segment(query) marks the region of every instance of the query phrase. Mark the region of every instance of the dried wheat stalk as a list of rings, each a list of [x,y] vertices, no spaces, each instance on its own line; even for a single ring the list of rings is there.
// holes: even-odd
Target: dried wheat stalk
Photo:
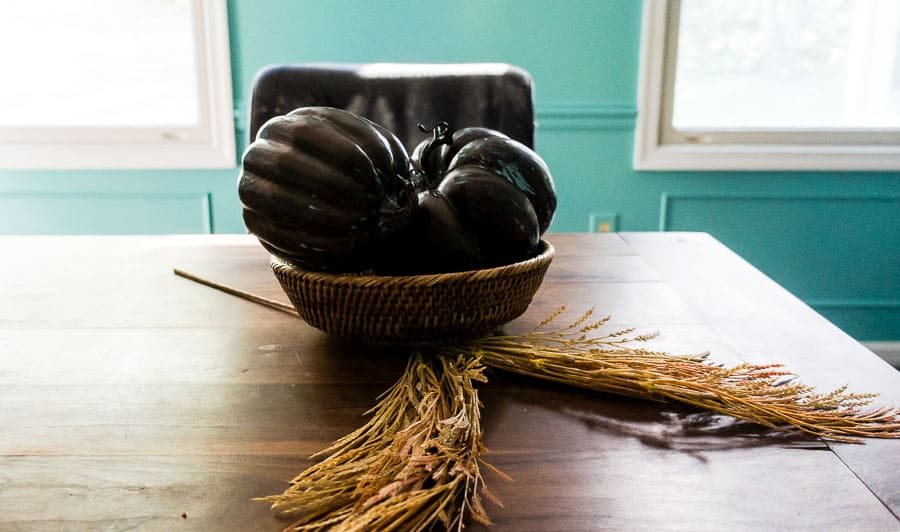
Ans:
[[[278,512],[297,519],[289,528],[299,530],[358,530],[379,529],[426,530],[434,526],[461,529],[466,515],[481,523],[489,523],[481,496],[500,502],[486,489],[481,474],[483,448],[478,395],[473,383],[485,381],[482,364],[507,371],[584,388],[654,400],[674,400],[782,431],[800,431],[834,441],[858,443],[863,438],[900,438],[900,410],[893,408],[867,408],[876,394],[850,393],[845,386],[824,394],[793,380],[795,376],[778,364],[725,367],[707,362],[706,355],[678,356],[638,347],[656,336],[635,334],[633,329],[604,332],[610,317],[591,321],[592,309],[566,327],[544,330],[565,311],[563,306],[530,332],[519,335],[492,335],[453,345],[436,344],[413,355],[402,377],[380,399],[366,424],[315,456],[328,456],[296,477],[284,494],[262,498]],[[288,306],[228,288],[229,293],[293,314]],[[222,286],[199,280],[221,290]]]
[[[657,335],[635,335],[633,328],[602,333],[610,317],[590,322],[591,310],[569,326],[551,330],[540,330],[555,320],[565,309],[561,308],[531,332],[514,336],[494,335],[453,346],[435,346],[435,351],[442,354],[466,353],[480,357],[487,366],[579,387],[648,399],[679,401],[778,430],[798,430],[830,440],[859,443],[863,437],[900,438],[900,410],[893,408],[864,409],[876,395],[848,392],[846,386],[827,393],[818,393],[812,387],[793,381],[794,376],[778,364],[757,365],[745,364],[733,367],[716,366],[706,361],[706,354],[694,356],[675,356],[634,346],[652,339]]]
[[[481,498],[486,497],[500,504],[484,485],[480,467],[489,467],[480,457],[485,451],[480,424],[480,404],[474,383],[485,381],[482,363],[475,357],[434,357],[417,353],[410,360],[401,378],[382,396],[365,425],[316,455],[326,458],[298,475],[283,494],[259,499],[270,503],[277,513],[297,520],[287,529],[300,530],[427,530],[438,524],[447,529],[462,529],[465,516],[485,524],[490,523]]]

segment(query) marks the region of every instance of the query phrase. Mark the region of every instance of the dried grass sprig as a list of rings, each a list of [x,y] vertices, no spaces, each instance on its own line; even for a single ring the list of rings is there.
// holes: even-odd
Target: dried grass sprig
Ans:
[[[875,394],[850,393],[845,386],[824,394],[800,383],[781,364],[722,366],[707,361],[707,353],[683,357],[639,347],[657,334],[635,334],[634,328],[603,332],[611,317],[590,321],[593,308],[566,327],[544,330],[566,311],[561,306],[531,332],[513,336],[497,334],[454,345],[433,345],[427,350],[438,357],[418,353],[412,357],[402,377],[380,399],[366,424],[315,456],[328,456],[296,477],[284,494],[258,499],[271,503],[274,510],[297,519],[289,528],[307,530],[427,529],[439,524],[449,529],[462,527],[464,516],[489,524],[481,496],[497,501],[485,487],[479,467],[491,467],[480,459],[485,450],[481,441],[480,405],[474,383],[485,381],[482,363],[499,369],[579,387],[660,401],[674,400],[782,431],[801,431],[827,439],[855,443],[866,437],[900,438],[900,411],[896,408],[868,408]],[[296,316],[292,307],[175,271],[179,275]]]
[[[479,522],[489,524],[483,497],[500,504],[484,485],[480,467],[489,467],[480,457],[486,450],[482,443],[479,401],[475,383],[484,381],[483,366],[477,357],[436,357],[416,353],[410,360],[401,378],[381,397],[364,426],[335,442],[332,446],[316,455],[328,457],[297,475],[283,494],[258,499],[270,503],[278,514],[296,519],[287,529],[302,530],[393,530],[427,530],[438,524],[448,529],[461,529],[466,515]]]
[[[758,365],[744,364],[729,368],[708,363],[706,353],[690,356],[678,356],[639,347],[656,335],[635,335],[633,329],[602,331],[609,317],[588,323],[592,309],[569,325],[558,329],[542,330],[563,313],[560,308],[533,331],[513,336],[497,335],[480,338],[452,347],[434,346],[438,353],[469,353],[479,356],[486,365],[517,373],[579,387],[654,400],[675,400],[778,430],[798,430],[827,439],[846,442],[859,442],[861,437],[900,438],[900,410],[893,408],[864,409],[875,398],[874,394],[850,393],[845,386],[826,393],[819,393],[812,387],[795,382],[794,375],[778,364]]]
[[[479,523],[490,524],[482,498],[501,504],[485,487],[480,468],[490,466],[484,462],[479,400],[475,382],[485,382],[484,365],[563,384],[659,401],[674,400],[782,431],[800,431],[836,441],[857,442],[864,437],[900,438],[900,412],[897,408],[865,409],[875,395],[850,393],[845,386],[824,394],[795,381],[795,376],[778,364],[725,367],[708,362],[706,353],[678,356],[641,347],[657,334],[638,334],[632,329],[607,330],[609,316],[590,322],[591,310],[566,327],[546,330],[563,312],[561,308],[532,331],[517,335],[493,335],[454,345],[434,345],[413,355],[400,379],[380,397],[366,424],[313,457],[326,457],[297,476],[283,494],[264,498],[278,513],[296,519],[288,530],[427,530],[439,525],[445,529],[461,529],[466,515]]]

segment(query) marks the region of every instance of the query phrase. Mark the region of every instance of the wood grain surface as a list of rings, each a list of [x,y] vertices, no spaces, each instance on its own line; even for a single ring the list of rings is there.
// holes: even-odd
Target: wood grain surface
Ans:
[[[326,336],[296,318],[174,276],[173,267],[273,299],[286,300],[270,271],[267,255],[250,235],[152,237],[2,237],[0,247],[0,530],[280,530],[285,524],[252,498],[281,492],[293,475],[312,463],[307,457],[364,422],[363,414],[400,373],[407,355],[403,349],[362,346]],[[480,389],[489,460],[515,480],[487,479],[505,506],[488,508],[497,530],[900,530],[900,441],[871,440],[861,445],[836,445],[809,438],[778,434],[677,404],[655,403],[584,391],[493,371]],[[806,382],[827,390],[848,383],[853,390],[880,392],[879,404],[900,405],[900,374],[709,236],[695,233],[551,234],[557,255],[528,313],[506,327],[510,331],[529,329],[563,303],[572,318],[591,307],[613,316],[613,325],[662,332],[653,346],[678,353],[709,351],[719,363],[783,362]]]

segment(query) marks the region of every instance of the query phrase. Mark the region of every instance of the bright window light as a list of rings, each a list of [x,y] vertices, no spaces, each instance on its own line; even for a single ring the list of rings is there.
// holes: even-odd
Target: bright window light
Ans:
[[[0,92],[0,166],[7,168],[225,167],[234,165],[234,131],[226,15],[223,0],[30,0],[5,4],[0,22],[0,62],[6,74]]]
[[[900,0],[763,0],[751,1],[689,0],[645,0],[635,157],[635,169],[698,169],[897,170],[900,166]]]
[[[801,0],[723,2],[719,0],[681,0],[673,123],[674,128],[887,128],[900,126],[900,5],[899,1]]]

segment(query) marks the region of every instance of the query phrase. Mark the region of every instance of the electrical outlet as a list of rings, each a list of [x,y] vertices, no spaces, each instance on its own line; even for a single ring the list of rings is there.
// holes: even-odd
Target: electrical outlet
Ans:
[[[589,216],[589,231],[601,233],[618,231],[618,213],[591,213]]]

